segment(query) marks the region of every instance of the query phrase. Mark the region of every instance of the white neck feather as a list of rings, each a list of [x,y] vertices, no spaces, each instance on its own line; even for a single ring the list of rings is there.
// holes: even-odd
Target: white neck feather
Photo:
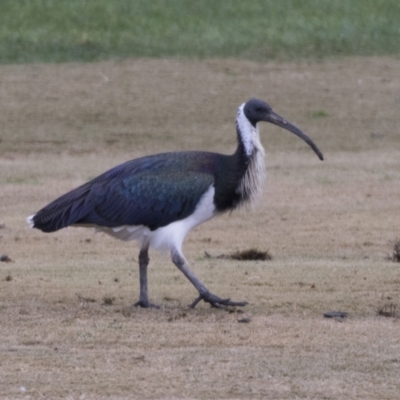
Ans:
[[[260,141],[258,126],[254,127],[250,122],[245,115],[244,110],[245,104],[242,104],[238,109],[236,121],[238,133],[244,146],[247,156],[251,156],[255,150],[261,151],[264,155],[265,151]]]
[[[254,127],[247,118],[244,113],[244,103],[238,108],[237,119],[236,119],[238,134],[243,144],[247,157],[249,157],[249,165],[245,174],[240,183],[240,192],[249,194],[249,202],[252,203],[257,200],[262,194],[263,187],[266,179],[265,164],[265,151],[261,143],[259,135],[258,126]]]

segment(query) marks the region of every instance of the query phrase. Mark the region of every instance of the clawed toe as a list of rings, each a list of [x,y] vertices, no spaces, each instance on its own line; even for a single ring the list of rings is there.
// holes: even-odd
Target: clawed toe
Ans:
[[[204,294],[200,294],[198,298],[196,298],[192,304],[191,303],[190,307],[193,308],[202,300],[208,303],[213,307],[219,308],[223,308],[229,306],[240,306],[240,307],[244,306],[248,304],[247,302],[237,302],[231,301],[228,297],[227,299],[223,299],[211,293],[206,293]]]
[[[154,308],[158,309],[161,307],[158,305],[156,305],[147,301],[145,301],[139,300],[139,301],[133,304],[133,307],[150,308]]]

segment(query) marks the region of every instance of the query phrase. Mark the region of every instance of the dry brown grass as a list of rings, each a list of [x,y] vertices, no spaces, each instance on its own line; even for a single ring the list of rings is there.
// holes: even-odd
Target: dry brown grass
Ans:
[[[400,176],[399,123],[400,101],[399,60],[373,58],[316,64],[264,64],[216,60],[199,62],[138,60],[81,65],[9,66],[0,68],[0,207],[0,254],[9,256],[12,262],[0,262],[0,398],[110,398],[283,399],[304,398],[327,399],[396,399],[400,392],[400,320],[377,315],[377,310],[400,304],[400,265],[386,260],[400,229]],[[189,235],[184,250],[195,271],[216,294],[250,302],[242,314],[212,309],[201,303],[196,310],[185,309],[197,294],[164,254],[151,254],[150,299],[164,306],[159,310],[127,309],[138,297],[137,247],[86,230],[68,229],[49,235],[27,229],[24,218],[57,196],[118,163],[140,155],[176,149],[202,149],[229,152],[235,147],[234,122],[236,106],[254,95],[270,102],[277,112],[299,125],[314,139],[327,156],[323,164],[301,141],[284,131],[263,124],[262,139],[267,151],[268,183],[262,203],[253,211],[241,211],[212,220]],[[205,250],[213,255],[229,254],[251,248],[272,252],[273,261],[236,261],[203,257]],[[344,311],[350,314],[342,323],[322,317],[326,311]]]

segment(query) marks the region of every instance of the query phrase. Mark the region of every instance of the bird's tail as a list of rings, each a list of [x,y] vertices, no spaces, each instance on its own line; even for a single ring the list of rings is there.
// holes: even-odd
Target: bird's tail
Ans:
[[[35,227],[34,225],[34,221],[33,221],[35,214],[32,215],[28,217],[27,216],[26,222],[29,224],[30,228],[34,228]]]
[[[88,185],[83,185],[53,201],[35,214],[32,215],[27,218],[27,222],[31,228],[35,228],[45,232],[53,232],[76,223],[83,219],[88,213],[93,210],[93,202],[91,201],[90,188]]]

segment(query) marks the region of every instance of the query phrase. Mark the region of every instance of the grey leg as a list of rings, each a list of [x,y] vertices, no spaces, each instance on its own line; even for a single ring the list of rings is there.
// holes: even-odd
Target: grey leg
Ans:
[[[157,308],[159,307],[149,302],[148,293],[147,267],[149,263],[148,246],[143,246],[140,251],[139,256],[139,266],[140,288],[140,294],[139,301],[134,304],[134,306],[139,306],[145,308],[153,307]]]
[[[180,271],[184,274],[195,287],[199,293],[199,297],[189,306],[193,308],[202,300],[209,303],[214,307],[222,308],[225,306],[245,306],[248,302],[234,302],[229,299],[223,299],[211,293],[207,288],[196,276],[188,267],[185,258],[176,250],[172,250],[171,253],[173,263],[177,266]]]

